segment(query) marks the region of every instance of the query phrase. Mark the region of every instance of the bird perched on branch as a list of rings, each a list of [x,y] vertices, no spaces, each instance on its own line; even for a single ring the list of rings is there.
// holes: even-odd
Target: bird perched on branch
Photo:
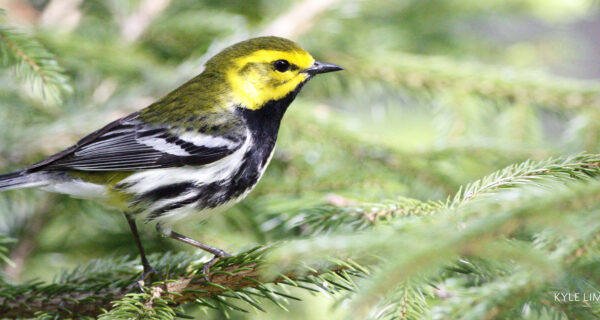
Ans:
[[[260,37],[238,43],[223,50],[208,61],[202,73],[144,109],[112,122],[82,139],[74,145],[21,171],[0,175],[0,190],[33,187],[83,198],[97,199],[120,209],[124,212],[139,250],[144,271],[143,278],[154,271],[147,260],[137,231],[136,220],[156,223],[156,228],[161,234],[210,252],[215,257],[204,266],[204,275],[208,276],[209,267],[227,253],[172,231],[173,224],[189,218],[202,219],[231,205],[245,197],[257,183],[264,172],[271,158],[283,115],[304,84],[317,74],[341,70],[340,66],[317,61],[297,44],[289,40],[276,37]]]

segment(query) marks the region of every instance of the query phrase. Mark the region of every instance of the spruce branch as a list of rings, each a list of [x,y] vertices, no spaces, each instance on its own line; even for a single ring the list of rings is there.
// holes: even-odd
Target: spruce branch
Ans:
[[[495,308],[499,305],[514,305],[516,301],[528,296],[542,283],[541,278],[537,275],[527,272],[521,272],[514,274],[499,278],[492,282],[476,287],[467,288],[463,287],[461,283],[448,283],[444,287],[448,294],[441,304],[432,310],[431,316],[435,318],[452,319],[492,319],[500,317],[504,310],[503,308]]]
[[[24,34],[16,31],[6,26],[0,25],[0,61],[3,66],[14,66],[16,75],[28,83],[34,96],[38,97],[50,105],[55,105],[61,102],[64,94],[72,91],[68,78],[63,70],[58,64],[54,56],[45,48],[40,43]]]
[[[393,293],[387,296],[378,304],[371,309],[368,315],[368,319],[375,319],[379,320],[386,319],[420,319],[427,310],[427,299],[432,296],[433,289],[426,281],[426,279],[413,279],[403,282],[395,289]]]
[[[313,236],[321,234],[338,233],[345,231],[358,231],[367,229],[375,225],[393,221],[403,217],[420,217],[432,215],[444,207],[444,202],[427,202],[399,196],[397,199],[381,201],[380,203],[360,203],[336,205],[332,204],[322,205],[310,208],[298,209],[296,214],[288,215],[282,215],[279,211],[265,216],[261,231],[280,234],[297,234],[301,236]]]
[[[306,266],[301,273],[297,271],[279,274],[271,278],[265,278],[261,272],[264,255],[270,248],[258,247],[220,261],[211,268],[210,282],[206,282],[202,273],[202,263],[198,261],[199,257],[183,253],[172,255],[152,256],[151,260],[158,273],[167,275],[168,280],[155,282],[148,286],[141,292],[138,286],[137,260],[119,259],[112,261],[96,261],[65,274],[55,283],[48,284],[37,282],[15,285],[3,283],[0,292],[0,314],[8,318],[33,317],[39,312],[60,317],[97,316],[108,310],[102,317],[108,319],[136,316],[160,319],[172,319],[178,306],[191,302],[219,309],[241,308],[231,304],[229,300],[236,299],[260,310],[257,298],[265,298],[281,306],[281,298],[294,298],[277,290],[273,285],[277,284],[298,287],[313,291],[318,288],[333,292],[352,289],[353,285],[350,275],[362,275],[362,269],[347,263],[331,263]],[[330,285],[324,287],[324,282]]]
[[[537,162],[529,160],[519,164],[512,165],[469,184],[462,188],[457,192],[448,208],[455,208],[460,205],[477,196],[503,188],[509,188],[530,183],[535,183],[541,180],[545,177],[549,177],[564,182],[572,182],[578,180],[583,180],[600,175],[600,155],[594,154],[584,154],[576,156],[562,157]]]

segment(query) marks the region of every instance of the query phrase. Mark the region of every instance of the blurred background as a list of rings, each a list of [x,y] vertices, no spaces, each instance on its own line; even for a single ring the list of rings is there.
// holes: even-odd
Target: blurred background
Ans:
[[[206,243],[234,252],[258,244],[304,236],[301,230],[272,227],[299,215],[303,209],[326,204],[340,207],[347,203],[378,202],[401,197],[438,201],[453,196],[462,185],[516,162],[584,152],[598,152],[600,92],[600,7],[595,0],[368,0],[228,1],[176,0],[0,0],[0,27],[27,34],[48,50],[35,59],[55,58],[59,65],[44,65],[40,75],[22,76],[12,68],[0,69],[0,172],[15,171],[73,144],[77,139],[113,120],[144,107],[199,73],[205,60],[228,45],[256,35],[280,35],[297,41],[317,59],[345,66],[345,71],[313,79],[285,115],[275,156],[262,181],[246,200],[208,222],[181,226],[178,231]],[[3,266],[6,279],[17,282],[33,279],[51,280],[64,268],[70,269],[94,259],[138,254],[123,215],[91,202],[30,190],[0,192],[0,232],[20,240],[10,247],[9,257],[16,264]],[[267,305],[268,312],[231,313],[233,319],[348,319],[344,305],[333,308],[335,300],[298,292],[303,302],[290,302],[288,313]],[[192,250],[156,235],[153,226],[145,226],[142,238],[148,252]],[[208,318],[219,319],[224,316],[210,310]]]

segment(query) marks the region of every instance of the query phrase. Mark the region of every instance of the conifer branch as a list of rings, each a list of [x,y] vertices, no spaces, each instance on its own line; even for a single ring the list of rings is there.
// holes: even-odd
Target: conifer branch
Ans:
[[[17,75],[28,82],[34,95],[40,98],[51,105],[55,105],[61,102],[63,94],[71,92],[72,90],[64,71],[58,64],[54,56],[40,44],[35,40],[31,39],[25,35],[5,26],[0,25],[0,61],[3,66],[15,66]]]
[[[302,236],[334,233],[339,233],[345,231],[361,231],[378,224],[392,222],[396,219],[411,217],[423,217],[432,215],[445,207],[443,202],[426,202],[411,198],[399,197],[398,199],[383,201],[379,203],[364,203],[339,206],[329,204],[300,210],[297,214],[282,219],[280,213],[266,215],[264,224],[270,226],[265,231],[284,234],[296,233]]]
[[[264,254],[269,248],[255,248],[220,261],[211,268],[210,283],[206,282],[201,271],[203,264],[197,262],[197,257],[182,253],[175,255],[166,254],[161,257],[154,255],[151,259],[159,274],[168,274],[168,280],[153,283],[140,291],[138,281],[139,274],[136,270],[137,260],[98,261],[63,276],[61,280],[53,284],[33,283],[18,285],[3,284],[0,290],[0,314],[8,318],[32,317],[43,313],[47,315],[63,317],[86,316],[98,316],[106,310],[112,310],[103,316],[107,318],[126,315],[139,317],[172,313],[177,306],[191,302],[216,308],[231,306],[227,303],[227,299],[238,299],[260,309],[255,297],[265,298],[279,304],[277,296],[292,298],[276,290],[272,285],[276,284],[294,286],[311,290],[312,285],[323,287],[323,280],[331,284],[328,290],[332,292],[351,289],[353,281],[348,276],[361,274],[363,270],[342,262],[336,264],[332,263],[311,267],[306,267],[303,272],[287,272],[271,278],[262,277],[261,268]]]
[[[512,165],[469,184],[459,190],[454,197],[453,201],[449,205],[450,208],[454,208],[477,196],[503,188],[508,188],[531,183],[540,182],[545,178],[550,178],[565,182],[571,182],[596,177],[600,175],[600,155],[594,154],[584,154],[576,156],[563,157],[536,162],[529,160],[519,164]]]

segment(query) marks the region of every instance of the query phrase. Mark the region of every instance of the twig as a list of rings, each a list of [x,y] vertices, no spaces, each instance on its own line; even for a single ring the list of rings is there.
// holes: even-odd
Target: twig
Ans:
[[[0,31],[0,38],[14,53],[16,55],[22,59],[32,70],[34,72],[38,74],[38,75],[44,82],[47,81],[47,76],[42,70],[40,65],[36,62],[35,62],[33,58],[26,54],[15,42],[11,41],[7,35],[4,32]]]
[[[110,310],[113,306],[112,302],[120,300],[130,293],[140,293],[135,278],[127,284],[116,288],[108,288],[84,291],[75,284],[64,284],[66,288],[58,290],[59,284],[46,285],[55,287],[51,290],[43,289],[27,290],[22,294],[7,298],[8,294],[2,293],[4,298],[0,298],[0,314],[6,318],[15,318],[32,317],[37,312],[49,312],[59,317],[88,316],[97,316],[105,310]],[[263,287],[267,283],[275,284],[285,281],[295,280],[305,276],[294,272],[285,273],[273,279],[266,279],[261,276],[259,268],[260,260],[249,264],[243,262],[227,266],[216,272],[211,277],[211,282],[207,283],[202,277],[195,275],[189,275],[159,283],[145,289],[151,295],[145,305],[152,308],[152,301],[166,299],[172,307],[202,298],[209,298],[217,296],[223,293],[242,289]],[[317,276],[325,274],[341,272],[349,267],[344,265],[335,265],[330,268],[311,272],[308,276]],[[95,281],[91,276],[86,282]],[[60,293],[52,293],[53,290]]]

